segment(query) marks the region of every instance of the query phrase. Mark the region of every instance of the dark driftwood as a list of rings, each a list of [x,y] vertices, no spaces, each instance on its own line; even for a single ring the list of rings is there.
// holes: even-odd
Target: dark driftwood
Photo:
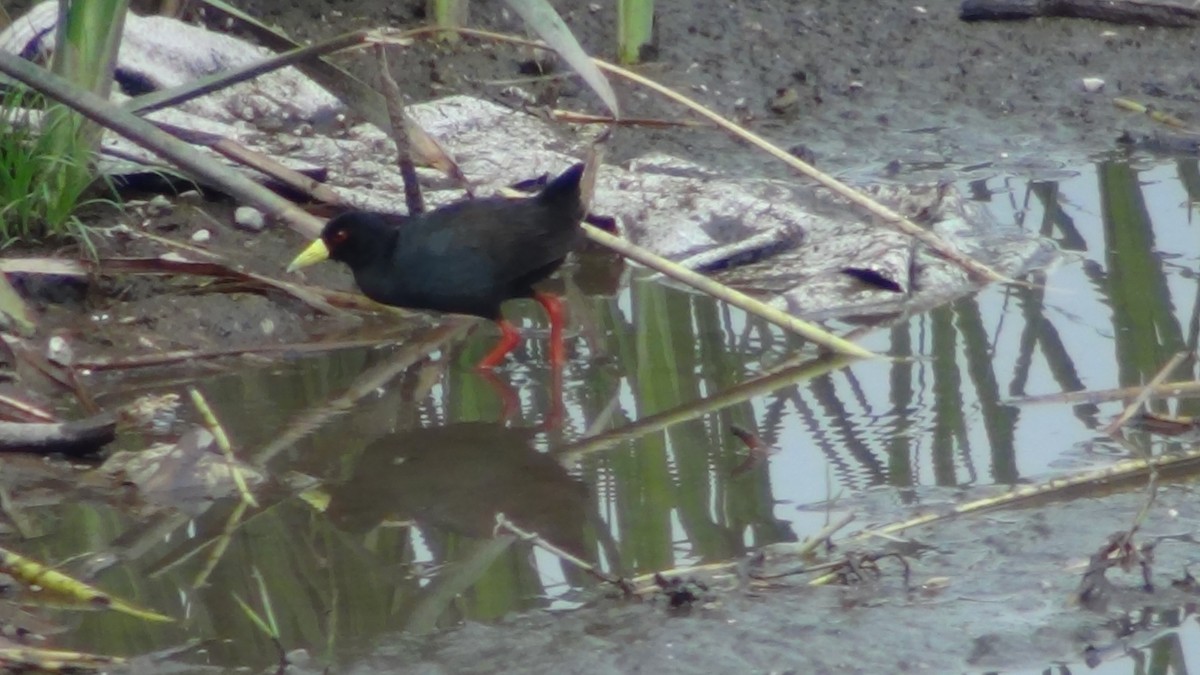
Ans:
[[[0,453],[17,451],[44,454],[86,455],[94,452],[114,439],[116,434],[116,417],[110,413],[101,413],[84,419],[59,423],[24,423],[0,422]]]
[[[964,0],[960,7],[960,18],[965,21],[1002,20],[1020,20],[1041,17],[1059,17],[1091,19],[1115,23],[1170,27],[1192,27],[1200,25],[1200,7],[1164,2],[1137,0]]]

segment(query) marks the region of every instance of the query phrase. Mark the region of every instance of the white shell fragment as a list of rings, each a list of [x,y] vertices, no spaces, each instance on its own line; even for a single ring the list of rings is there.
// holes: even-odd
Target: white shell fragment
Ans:
[[[261,212],[254,208],[246,206],[241,206],[236,209],[234,213],[234,224],[241,229],[251,232],[259,232],[263,230],[265,226],[265,216]]]

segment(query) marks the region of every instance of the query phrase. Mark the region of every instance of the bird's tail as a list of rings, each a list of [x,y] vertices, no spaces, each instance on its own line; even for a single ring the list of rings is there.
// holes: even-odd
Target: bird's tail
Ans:
[[[574,165],[549,182],[537,197],[543,204],[571,212],[576,219],[582,218],[584,209],[581,200],[580,185],[585,166],[582,162]]]

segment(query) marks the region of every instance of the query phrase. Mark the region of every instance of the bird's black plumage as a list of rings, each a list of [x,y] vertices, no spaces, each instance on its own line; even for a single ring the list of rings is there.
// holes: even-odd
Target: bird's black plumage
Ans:
[[[501,304],[508,299],[534,297],[533,285],[551,275],[583,237],[579,224],[584,214],[579,188],[584,165],[577,164],[549,182],[539,194],[528,198],[492,197],[462,201],[413,217],[353,210],[328,221],[321,234],[331,258],[345,263],[352,269],[357,284],[364,294],[377,302],[400,307],[475,315],[499,321]]]

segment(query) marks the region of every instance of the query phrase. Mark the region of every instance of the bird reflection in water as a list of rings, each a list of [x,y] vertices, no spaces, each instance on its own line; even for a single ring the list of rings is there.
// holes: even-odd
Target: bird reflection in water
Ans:
[[[593,557],[585,552],[585,530],[588,520],[589,501],[586,486],[571,476],[555,458],[531,447],[537,429],[510,428],[496,423],[470,422],[404,431],[382,437],[368,446],[360,457],[353,477],[332,491],[328,514],[341,529],[363,533],[390,519],[413,520],[422,528],[433,528],[477,539],[492,538],[497,513],[504,513],[511,522],[584,559]]]

